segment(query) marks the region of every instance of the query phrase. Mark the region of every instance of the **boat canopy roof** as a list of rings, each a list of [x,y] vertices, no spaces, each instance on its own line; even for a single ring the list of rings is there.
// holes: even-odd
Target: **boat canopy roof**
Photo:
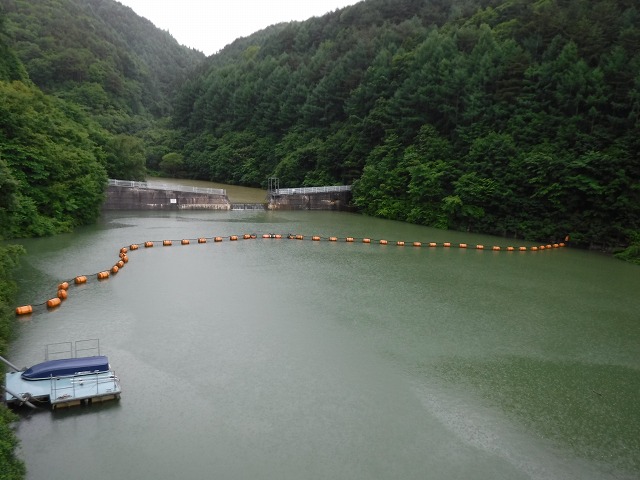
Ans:
[[[21,376],[24,380],[33,380],[48,379],[52,377],[83,375],[109,371],[109,364],[107,356],[92,356],[85,357],[61,359],[46,361],[35,365],[24,371]]]

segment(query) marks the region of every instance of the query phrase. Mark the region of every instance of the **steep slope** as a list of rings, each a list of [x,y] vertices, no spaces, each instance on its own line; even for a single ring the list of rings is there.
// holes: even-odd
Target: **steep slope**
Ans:
[[[131,9],[111,0],[42,0],[35,2],[24,0],[0,0],[0,15],[4,18],[9,44],[23,63],[30,78],[43,92],[78,106],[90,119],[105,130],[100,143],[106,155],[105,165],[108,176],[124,179],[141,180],[146,177],[147,167],[156,168],[162,157],[171,151],[171,133],[166,127],[166,119],[171,110],[172,97],[192,69],[206,58],[202,53],[179,45],[170,34],[157,28],[149,21],[135,14]]]
[[[24,68],[7,42],[7,36],[0,21],[0,149],[0,240],[18,237],[49,235],[70,230],[76,226],[93,222],[98,216],[106,181],[104,145],[108,134],[75,105],[42,93],[28,78]]]
[[[13,47],[29,73],[30,77],[43,91],[73,100],[97,113],[115,109],[130,115],[149,113],[156,117],[168,114],[172,93],[177,85],[185,78],[188,71],[205,58],[203,53],[179,45],[168,32],[160,30],[147,20],[136,15],[131,9],[111,0],[43,0],[36,2],[25,0],[2,0],[2,9],[6,17],[7,33],[14,39]]]
[[[606,249],[627,244],[640,227],[640,136],[640,14],[633,0],[573,0],[534,2],[523,0],[368,0],[321,17],[279,26],[269,34],[250,38],[207,60],[200,73],[185,84],[176,101],[173,126],[180,129],[186,176],[257,186],[274,174],[285,187],[353,182],[355,203],[367,214],[445,228],[461,229],[547,241],[568,234],[578,243]]]

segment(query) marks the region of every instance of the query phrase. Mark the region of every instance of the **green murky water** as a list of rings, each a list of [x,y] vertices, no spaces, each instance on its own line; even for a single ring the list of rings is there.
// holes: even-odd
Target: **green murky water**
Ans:
[[[604,256],[568,248],[531,252],[501,252],[391,245],[393,240],[508,245],[504,239],[442,231],[336,212],[191,212],[183,213],[108,213],[98,225],[69,235],[23,242],[29,251],[21,270],[20,303],[40,303],[54,296],[59,281],[108,269],[117,261],[120,247],[147,241],[176,240],[171,247],[142,248],[129,254],[129,263],[114,277],[70,289],[69,297],[60,308],[19,319],[19,337],[12,347],[9,359],[24,367],[43,360],[44,344],[97,337],[121,380],[124,394],[119,402],[56,412],[25,412],[18,431],[31,479],[101,478],[456,479],[631,479],[640,476],[640,269]],[[374,239],[370,244],[310,240],[312,235]],[[262,233],[303,234],[305,240],[261,239]],[[209,238],[207,244],[180,245],[179,239]],[[256,233],[257,239],[229,241],[228,236]],[[377,245],[377,239],[389,239],[390,245]]]

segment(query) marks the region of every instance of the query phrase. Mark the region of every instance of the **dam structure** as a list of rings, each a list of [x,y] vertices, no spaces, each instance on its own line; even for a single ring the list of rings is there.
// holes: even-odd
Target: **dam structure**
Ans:
[[[232,203],[228,197],[225,189],[206,188],[121,180],[109,179],[103,210],[321,210],[354,211],[351,202],[351,186],[334,186],[291,188],[280,189],[277,179],[269,178],[269,188],[265,193],[265,203]]]
[[[231,209],[231,204],[224,189],[220,189],[180,186],[123,180],[109,179],[108,183],[106,199],[103,205],[103,210],[175,210],[202,209],[227,210]]]

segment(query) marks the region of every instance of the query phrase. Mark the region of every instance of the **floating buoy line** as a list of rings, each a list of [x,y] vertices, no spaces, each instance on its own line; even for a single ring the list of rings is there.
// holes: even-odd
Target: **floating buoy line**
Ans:
[[[87,283],[90,279],[94,278],[99,281],[103,281],[120,272],[129,261],[128,253],[143,248],[151,248],[158,244],[164,247],[174,246],[172,244],[188,245],[192,243],[203,244],[210,242],[217,243],[225,241],[232,241],[256,239],[270,239],[309,240],[315,242],[326,241],[333,242],[375,244],[403,247],[408,246],[418,248],[448,248],[471,249],[498,252],[535,252],[560,248],[567,246],[564,242],[529,247],[523,246],[486,246],[482,244],[471,245],[466,243],[406,241],[392,241],[384,239],[380,239],[349,237],[338,237],[332,236],[326,237],[315,235],[309,236],[298,234],[280,234],[267,233],[259,235],[255,234],[233,235],[226,237],[219,236],[190,239],[153,241],[131,244],[127,247],[122,247],[119,252],[119,259],[111,268],[92,274],[77,276],[58,285],[56,296],[44,302],[38,304],[18,306],[14,311],[18,316],[28,315],[34,312],[36,308],[45,306],[50,310],[58,307],[68,298],[70,285],[80,286]]]

